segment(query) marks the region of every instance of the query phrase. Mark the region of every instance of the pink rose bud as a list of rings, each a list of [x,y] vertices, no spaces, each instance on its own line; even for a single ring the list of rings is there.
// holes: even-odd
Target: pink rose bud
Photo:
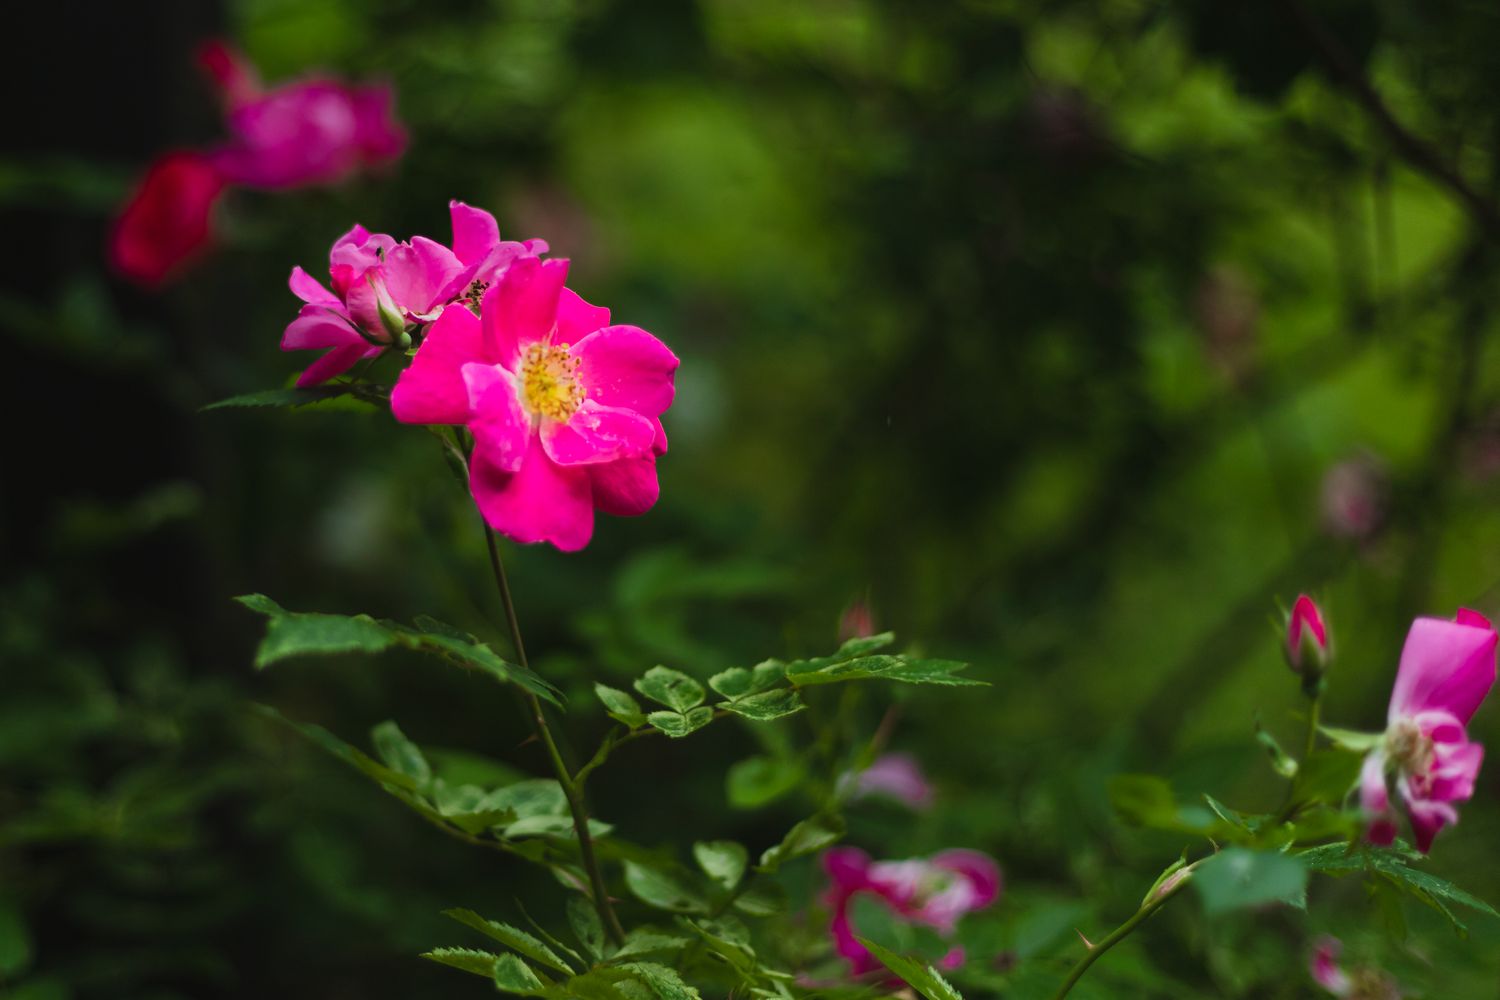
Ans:
[[[1286,642],[1285,651],[1289,665],[1294,672],[1320,675],[1325,667],[1329,657],[1329,642],[1327,630],[1320,611],[1312,599],[1303,593],[1296,600],[1287,621]]]

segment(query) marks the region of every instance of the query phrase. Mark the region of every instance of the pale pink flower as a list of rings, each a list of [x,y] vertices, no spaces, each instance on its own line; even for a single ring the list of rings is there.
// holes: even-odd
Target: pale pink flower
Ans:
[[[1388,726],[1383,740],[1365,759],[1360,778],[1361,803],[1369,818],[1368,839],[1377,844],[1390,844],[1396,835],[1397,815],[1392,803],[1393,794],[1411,824],[1417,847],[1427,853],[1437,832],[1459,819],[1453,804],[1470,799],[1482,760],[1483,748],[1467,738],[1466,726],[1496,680],[1497,633],[1488,620],[1475,612],[1461,608],[1454,621],[1423,617],[1413,623],[1403,649],[1388,712]]]
[[[659,418],[672,402],[677,358],[654,336],[635,326],[610,325],[608,309],[592,306],[563,286],[569,262],[525,256],[513,260],[481,297],[479,317],[468,308],[448,308],[429,328],[410,366],[401,374],[391,396],[392,412],[402,423],[466,425],[474,438],[469,487],[481,512],[490,526],[518,542],[548,542],[565,552],[581,549],[591,539],[595,509],[623,516],[643,514],[657,500],[656,458],[667,450],[666,437]]]
[[[1297,598],[1287,620],[1285,653],[1289,664],[1294,671],[1300,673],[1309,668],[1319,673],[1326,664],[1329,652],[1329,639],[1327,629],[1320,610],[1311,598],[1303,594]]]
[[[990,905],[1000,896],[1001,878],[998,866],[990,856],[971,850],[948,850],[927,859],[875,862],[862,849],[843,846],[823,853],[822,866],[831,880],[824,901],[833,916],[830,927],[836,950],[849,964],[852,975],[861,975],[881,968],[880,964],[859,941],[850,913],[853,900],[861,894],[877,900],[906,922],[930,927],[946,937],[952,935],[961,916]],[[946,970],[961,966],[965,957],[962,947],[954,947],[937,963]]]
[[[932,805],[934,790],[913,755],[898,752],[882,755],[863,771],[848,776],[853,799],[871,796],[886,797],[902,803],[915,810],[925,810]]]
[[[1317,940],[1309,959],[1310,974],[1317,984],[1334,996],[1346,1000],[1400,1000],[1400,993],[1394,981],[1380,970],[1363,968],[1348,972],[1339,964],[1343,944],[1336,938],[1325,935]]]
[[[393,115],[393,94],[388,85],[353,85],[329,78],[311,78],[264,89],[247,61],[223,42],[214,41],[200,48],[199,61],[221,87],[231,139],[209,152],[215,165],[230,181],[259,188],[278,189],[339,182],[355,171],[396,159],[405,148],[405,134]]]

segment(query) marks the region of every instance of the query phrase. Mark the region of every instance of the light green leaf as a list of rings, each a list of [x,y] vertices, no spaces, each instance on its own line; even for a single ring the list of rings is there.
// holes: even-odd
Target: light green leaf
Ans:
[[[932,966],[898,954],[875,942],[859,938],[861,942],[879,962],[928,1000],[963,1000],[963,996],[936,971]]]
[[[719,706],[745,718],[755,721],[769,721],[793,714],[805,708],[800,695],[793,689],[780,689],[750,695],[723,703]]]
[[[601,683],[595,683],[595,694],[604,705],[609,716],[632,729],[638,728],[645,723],[645,716],[636,700],[626,692],[607,686]]]
[[[837,661],[849,660],[869,655],[894,644],[896,637],[894,632],[888,631],[874,635],[850,638],[843,643],[830,659]]]
[[[647,723],[671,738],[681,738],[687,736],[709,724],[714,718],[713,710],[706,706],[700,706],[685,713],[673,711],[653,711],[646,716]]]
[[[631,930],[626,936],[625,942],[614,954],[614,959],[678,950],[689,944],[689,939],[678,935],[669,934],[647,927]]]
[[[840,661],[831,657],[796,661],[787,666],[786,677],[795,687],[869,679],[893,680],[912,684],[936,684],[954,686],[981,686],[985,683],[953,676],[968,666],[964,662],[944,660],[912,660],[907,657],[881,654]]]
[[[635,962],[622,965],[620,968],[628,971],[646,985],[659,1000],[702,1000],[698,990],[684,982],[676,971],[660,964],[647,962]]]
[[[760,880],[750,884],[734,901],[734,909],[753,917],[766,917],[785,912],[788,908],[788,900],[785,890],[776,882],[769,880]]]
[[[495,987],[503,992],[528,996],[544,996],[544,984],[534,971],[517,956],[510,954],[505,954],[498,957],[493,966],[493,980]]]
[[[574,895],[568,898],[566,912],[570,927],[587,954],[596,961],[604,955],[605,934],[597,910],[590,901],[580,896]]]
[[[797,823],[788,833],[780,844],[766,850],[761,856],[758,870],[768,873],[774,872],[784,863],[820,850],[838,841],[846,831],[842,817],[831,814],[819,814]]]
[[[731,841],[696,842],[693,847],[694,856],[700,867],[708,876],[727,890],[733,890],[744,875],[748,862],[748,852],[742,845]]]
[[[477,809],[508,812],[521,819],[544,816],[565,816],[568,811],[566,795],[559,783],[553,779],[528,779],[490,792],[476,807]]]
[[[805,776],[805,768],[801,761],[794,758],[755,756],[738,762],[731,766],[726,776],[726,795],[731,806],[738,809],[756,809],[785,795],[799,786]]]
[[[1318,731],[1329,739],[1337,746],[1345,750],[1363,754],[1380,746],[1385,738],[1385,733],[1368,733],[1328,726],[1319,726]]]
[[[785,678],[785,664],[778,660],[769,659],[749,670],[737,667],[722,672],[709,679],[709,686],[724,697],[732,699],[769,690]]]
[[[571,975],[574,971],[560,956],[544,943],[532,935],[507,924],[487,919],[468,909],[456,908],[443,911],[444,915],[499,942],[540,964],[564,974]]]
[[[634,682],[634,688],[645,697],[683,713],[701,704],[706,696],[703,686],[686,674],[661,666],[656,666]]]
[[[473,949],[444,947],[435,949],[422,953],[419,957],[487,978],[492,978],[496,961],[501,957],[497,954]]]
[[[387,766],[411,779],[419,789],[425,787],[431,779],[431,769],[420,748],[406,737],[394,721],[387,720],[372,728],[371,737],[378,755]]]
[[[1299,908],[1305,907],[1307,868],[1297,856],[1271,851],[1258,851],[1232,846],[1198,863],[1191,881],[1201,896],[1206,913],[1213,914],[1273,902],[1284,902]]]
[[[650,866],[627,859],[624,863],[625,879],[627,886],[641,901],[659,909],[682,913],[703,913],[708,911],[709,906],[705,897],[691,882],[686,873],[664,866]]]

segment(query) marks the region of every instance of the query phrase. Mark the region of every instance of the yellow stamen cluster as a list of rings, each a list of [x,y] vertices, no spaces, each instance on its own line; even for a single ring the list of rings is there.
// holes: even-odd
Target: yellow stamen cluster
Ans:
[[[566,346],[553,346],[544,341],[531,344],[521,362],[519,373],[524,401],[528,410],[564,422],[578,409],[585,397],[584,388],[577,383],[576,375],[580,360],[572,357]]]
[[[1434,742],[1430,737],[1423,735],[1417,723],[1409,719],[1402,719],[1391,726],[1386,735],[1386,755],[1409,775],[1425,776],[1433,764],[1435,755]]]

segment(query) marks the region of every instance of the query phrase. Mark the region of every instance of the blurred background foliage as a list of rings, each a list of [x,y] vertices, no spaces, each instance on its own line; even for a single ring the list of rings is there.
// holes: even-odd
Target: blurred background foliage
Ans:
[[[456,766],[541,773],[542,760],[505,693],[412,659],[325,661],[251,674],[256,623],[228,596],[260,590],[297,609],[440,616],[500,641],[476,521],[428,434],[358,412],[195,411],[225,395],[283,384],[300,360],[277,351],[292,263],[319,271],[332,238],[356,220],[377,231],[445,235],[450,196],[494,210],[508,236],[547,238],[581,294],[663,337],[683,359],[659,506],[642,520],[604,520],[586,553],[513,552],[519,609],[538,668],[570,694],[573,745],[589,747],[603,725],[589,685],[624,682],[657,661],[694,674],[832,648],[838,615],[855,599],[919,649],[972,660],[982,695],[895,691],[891,746],[918,755],[939,786],[939,808],[918,817],[874,804],[852,810],[850,842],[891,858],[962,845],[992,852],[1007,872],[1001,903],[968,925],[971,995],[1055,979],[1063,958],[1125,915],[1182,843],[1120,826],[1103,793],[1110,773],[1148,769],[1247,809],[1272,808],[1281,788],[1252,739],[1256,719],[1290,739],[1298,695],[1276,649],[1275,605],[1306,589],[1326,601],[1338,648],[1326,717],[1356,728],[1379,727],[1406,624],[1418,613],[1500,612],[1500,368],[1496,356],[1500,10],[1471,0],[905,3],[876,0],[253,0],[110,5],[60,0],[38,14],[67,45],[20,45],[0,189],[13,255],[2,296],[11,434],[0,511],[0,988],[13,998],[483,995],[489,988],[411,957],[446,936],[436,911],[452,904],[505,915],[546,878],[450,841],[246,706],[260,700],[352,739],[392,715],[417,742],[454,749]],[[215,135],[217,113],[190,47],[216,33],[240,42],[270,80],[321,69],[394,81],[412,147],[392,172],[332,191],[236,195],[220,215],[220,248],[162,296],[115,281],[101,261],[107,220],[151,155]],[[1077,996],[1305,997],[1307,942],[1329,929],[1424,997],[1495,996],[1500,929],[1481,918],[1461,942],[1434,915],[1349,884],[1317,882],[1308,908],[1204,921],[1194,900],[1170,908],[1078,988]],[[646,740],[623,752],[592,788],[596,813],[647,845],[729,836],[761,850],[807,810],[795,788],[751,811],[753,780],[786,762],[785,737],[725,724],[688,746]],[[1482,897],[1500,899],[1500,768],[1492,767],[1431,865]],[[819,875],[806,863],[783,876],[797,909],[813,906]],[[853,711],[867,733],[888,707],[872,692]],[[1482,743],[1500,740],[1494,705],[1474,723]]]

